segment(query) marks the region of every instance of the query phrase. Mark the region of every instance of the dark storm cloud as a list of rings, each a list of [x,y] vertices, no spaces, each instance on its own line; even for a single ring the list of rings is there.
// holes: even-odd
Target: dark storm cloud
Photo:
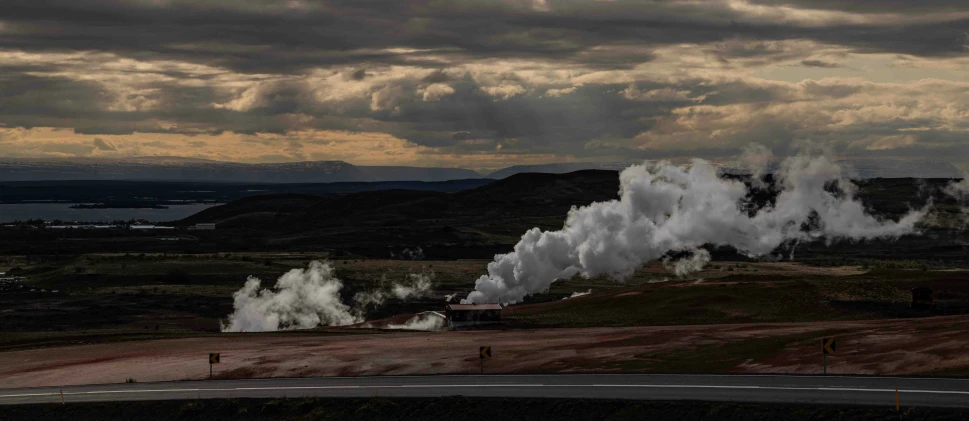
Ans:
[[[3,122],[10,126],[21,126],[22,122],[33,117],[93,117],[100,113],[96,110],[104,107],[110,99],[97,83],[77,81],[61,77],[42,77],[19,73],[1,73],[0,78],[0,115],[4,118]]]
[[[747,15],[720,2],[630,1],[600,2],[550,1],[548,12],[500,1],[414,2],[379,0],[276,2],[236,1],[170,1],[166,2],[53,0],[45,2],[15,0],[4,2],[2,19],[4,23],[0,47],[35,51],[102,50],[141,59],[171,58],[228,67],[241,72],[291,73],[318,66],[367,63],[437,65],[436,61],[409,61],[423,53],[389,52],[388,48],[433,49],[437,55],[453,55],[455,61],[465,57],[538,58],[577,62],[590,66],[621,68],[651,59],[648,52],[613,54],[595,49],[607,45],[637,45],[653,47],[670,44],[715,42],[736,38],[765,41],[803,38],[868,50],[926,55],[963,54],[968,20],[900,24],[891,22],[860,25],[834,22],[818,25],[776,22],[774,16]],[[858,2],[790,1],[793,6],[841,9]],[[879,13],[886,11],[881,2],[869,1],[851,11]],[[906,6],[905,10],[947,10],[960,6],[954,1],[937,8]],[[900,6],[908,1],[892,0]]]
[[[740,77],[645,82],[617,77],[573,85],[566,76],[526,76],[519,69],[538,72],[565,69],[629,71],[664,54],[663,47],[701,43],[699,61],[718,60],[724,70],[773,64],[835,69],[841,66],[812,55],[813,44],[787,41],[808,40],[865,53],[900,53],[937,58],[966,55],[968,19],[969,4],[953,1],[862,0],[752,0],[753,5],[788,6],[787,10],[752,10],[715,0],[705,2],[620,0],[612,2],[550,0],[546,3],[490,0],[418,1],[380,0],[299,1],[225,0],[48,0],[6,0],[0,8],[0,52],[57,53],[65,57],[47,60],[24,59],[0,64],[0,123],[7,127],[64,127],[79,135],[110,135],[138,133],[217,134],[227,131],[248,134],[317,130],[387,133],[441,151],[604,155],[649,158],[673,155],[715,156],[737,152],[731,145],[752,141],[777,145],[807,134],[842,144],[874,135],[889,135],[941,122],[911,117],[877,125],[858,122],[837,132],[802,122],[800,112],[754,118],[745,128],[709,126],[723,141],[712,148],[639,149],[622,143],[649,131],[677,133],[677,109],[695,117],[711,110],[694,111],[688,107],[746,107],[743,112],[815,101],[832,101],[863,93],[862,85],[803,83],[798,86],[751,82]],[[104,140],[85,138],[83,147],[46,146],[51,152],[80,154],[118,149]],[[99,52],[109,61],[122,57],[152,64],[150,69],[119,65],[102,78],[100,56],[66,57]],[[314,143],[293,141],[277,145],[289,157],[306,157],[303,147]],[[461,67],[520,62],[483,76]],[[839,104],[807,110],[804,120],[839,109]],[[697,138],[702,128],[677,134]],[[392,67],[422,68],[415,74]],[[922,133],[920,141],[942,142]],[[190,146],[205,148],[200,140]]]
[[[453,84],[455,93],[434,102],[413,101],[402,104],[397,112],[388,112],[376,118],[397,123],[400,128],[390,133],[421,145],[437,147],[453,147],[460,150],[475,150],[481,148],[479,144],[462,142],[478,139],[488,139],[498,142],[514,138],[515,143],[507,144],[508,150],[551,151],[563,153],[582,151],[585,143],[591,139],[602,136],[631,137],[648,128],[651,124],[645,119],[652,115],[666,114],[671,107],[667,104],[645,103],[628,100],[617,93],[626,85],[593,85],[580,87],[570,94],[552,98],[542,96],[543,92],[534,92],[499,101],[485,94],[471,81]],[[493,144],[487,142],[485,148],[494,148]],[[428,133],[439,133],[435,137]]]
[[[850,1],[836,0],[751,0],[751,3],[775,6],[785,6],[808,9],[823,10],[835,10],[858,13],[892,13],[919,14],[940,13],[960,11],[966,11],[966,2],[962,0],[932,0],[924,1],[902,0],[854,0]]]
[[[799,63],[805,67],[826,68],[837,68],[841,67],[839,64],[835,63],[828,62],[820,60],[803,60]]]

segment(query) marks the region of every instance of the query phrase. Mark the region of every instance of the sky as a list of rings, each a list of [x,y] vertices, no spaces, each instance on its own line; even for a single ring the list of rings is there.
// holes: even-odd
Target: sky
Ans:
[[[342,159],[353,164],[462,167],[483,170],[522,164],[585,161],[607,162],[695,157],[721,160],[736,156],[750,143],[765,145],[776,155],[790,155],[807,144],[820,145],[840,157],[944,160],[967,169],[969,153],[969,4],[963,0],[526,0],[286,0],[4,0],[0,21],[0,157],[90,157],[175,156],[252,163]]]

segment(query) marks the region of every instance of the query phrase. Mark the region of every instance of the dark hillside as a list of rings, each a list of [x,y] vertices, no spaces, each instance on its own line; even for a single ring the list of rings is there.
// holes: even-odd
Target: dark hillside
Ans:
[[[326,199],[322,196],[295,194],[281,194],[277,195],[268,195],[254,196],[235,201],[227,204],[210,208],[189,217],[181,221],[185,226],[203,222],[218,223],[220,228],[227,228],[226,223],[232,219],[237,227],[243,227],[247,224],[239,222],[240,218],[250,221],[255,221],[251,218],[242,218],[246,216],[252,216],[259,215],[263,217],[257,219],[274,218],[291,214]]]
[[[526,231],[535,227],[548,230],[561,228],[569,208],[617,198],[619,186],[617,171],[584,170],[565,174],[524,173],[457,192],[423,191],[408,188],[317,195],[284,194],[250,197],[207,210],[175,224],[184,227],[197,223],[214,222],[219,226],[215,231],[185,231],[190,237],[176,243],[164,242],[153,238],[163,234],[113,232],[109,233],[5,231],[0,240],[0,251],[28,253],[42,248],[47,252],[72,253],[82,249],[127,252],[160,251],[198,252],[218,250],[336,250],[373,257],[389,257],[392,251],[420,247],[427,258],[491,258],[494,254],[509,251]],[[858,195],[871,211],[882,217],[894,218],[914,207],[921,207],[931,198],[938,216],[921,236],[908,236],[896,242],[839,243],[829,246],[821,244],[800,244],[794,251],[799,260],[814,259],[820,262],[849,264],[879,257],[919,260],[913,267],[933,264],[925,259],[966,262],[969,266],[969,252],[958,244],[966,242],[958,228],[964,219],[959,205],[939,192],[951,179],[872,179],[858,182]],[[752,212],[772,204],[778,189],[772,188],[753,191],[740,205]],[[716,258],[742,259],[731,250],[712,250]],[[34,247],[34,240],[57,239]]]

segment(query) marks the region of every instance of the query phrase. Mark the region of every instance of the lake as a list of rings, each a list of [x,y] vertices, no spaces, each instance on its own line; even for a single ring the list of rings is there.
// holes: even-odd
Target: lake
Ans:
[[[181,205],[166,205],[169,209],[131,208],[87,209],[79,209],[69,208],[74,203],[31,203],[29,204],[0,204],[0,223],[7,223],[19,220],[35,219],[86,222],[91,222],[138,219],[153,222],[164,222],[177,220],[185,218],[210,207],[221,205],[221,203],[189,204]]]

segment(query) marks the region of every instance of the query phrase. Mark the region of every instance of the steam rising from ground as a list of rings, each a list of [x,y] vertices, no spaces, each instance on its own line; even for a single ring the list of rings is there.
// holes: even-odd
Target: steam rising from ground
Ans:
[[[690,257],[676,260],[671,263],[668,259],[663,261],[665,267],[677,275],[681,277],[694,272],[700,271],[705,265],[711,261],[710,253],[704,249],[693,249],[691,253]]]
[[[779,193],[773,205],[749,212],[740,205],[750,191],[742,182],[721,178],[715,165],[695,158],[690,166],[676,166],[667,162],[631,166],[620,173],[620,199],[572,209],[562,230],[544,232],[537,228],[527,231],[511,253],[499,255],[488,266],[488,274],[480,277],[464,303],[514,303],[529,295],[547,290],[552,282],[579,274],[587,277],[606,274],[621,280],[646,263],[663,258],[668,252],[692,252],[688,261],[672,263],[677,275],[700,269],[711,257],[701,248],[705,245],[730,246],[749,256],[767,255],[782,245],[815,240],[822,237],[829,243],[839,239],[895,238],[915,231],[915,225],[926,213],[926,209],[911,211],[898,221],[885,221],[868,214],[861,202],[855,199],[855,188],[838,165],[826,156],[801,156],[783,160],[776,175]],[[763,155],[765,148],[752,149],[750,155]],[[762,167],[766,161],[760,158],[751,167]]]
[[[962,179],[957,182],[951,182],[941,190],[943,193],[955,199],[960,205],[960,215],[957,221],[957,226],[952,228],[957,228],[957,233],[960,233],[969,227],[969,207],[965,206],[969,203],[969,174],[964,174]]]
[[[339,326],[363,322],[366,306],[383,304],[387,298],[405,299],[422,296],[428,293],[432,286],[431,276],[424,274],[409,274],[406,281],[355,294],[353,301],[354,306],[343,303],[340,294],[343,287],[342,281],[335,276],[333,267],[327,262],[312,261],[307,269],[293,269],[279,277],[273,290],[267,289],[260,290],[261,280],[250,275],[244,287],[234,294],[234,312],[228,316],[228,323],[222,326],[223,332],[252,332],[315,328],[320,325]]]
[[[445,318],[442,314],[435,312],[429,311],[425,312],[419,313],[403,324],[397,325],[393,324],[387,325],[387,329],[421,330],[424,331],[435,331],[442,330],[445,326]]]
[[[957,182],[952,182],[942,189],[944,193],[952,197],[961,203],[965,203],[969,202],[969,173],[963,177],[963,179]]]
[[[588,289],[587,291],[583,292],[577,292],[579,291],[574,292],[568,297],[564,297],[563,300],[580,297],[588,295],[592,293],[592,289]]]

